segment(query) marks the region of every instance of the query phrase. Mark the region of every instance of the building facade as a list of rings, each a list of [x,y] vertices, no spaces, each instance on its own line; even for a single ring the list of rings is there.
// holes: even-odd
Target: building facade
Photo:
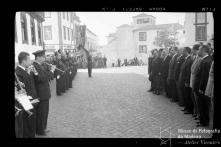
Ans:
[[[17,64],[18,60],[18,54],[22,51],[28,52],[30,54],[30,58],[33,60],[34,59],[34,55],[32,53],[38,50],[44,49],[43,48],[42,29],[42,23],[44,20],[44,13],[42,12],[16,12],[15,19],[15,61]]]
[[[97,51],[98,45],[98,39],[97,35],[87,28],[86,27],[86,32],[85,45],[85,49],[87,49],[91,54],[95,56],[98,50]]]
[[[76,49],[79,39],[79,34],[80,20],[78,16],[76,16],[75,12],[45,12],[45,20],[43,23],[43,33],[44,45],[45,49],[48,53],[52,52],[51,53],[60,49],[63,50],[70,50],[76,52],[77,52]]]
[[[214,36],[214,22],[213,13],[211,12],[202,12],[200,13],[186,13],[185,16],[185,22],[184,26],[185,30],[185,42],[187,46],[192,46],[195,44],[200,42],[205,43],[210,42],[211,38],[212,40]]]
[[[125,24],[118,27],[116,32],[111,34],[107,36],[108,44],[103,47],[104,53],[108,60],[107,63],[109,66],[112,65],[112,62],[117,61],[118,57],[122,61],[125,59],[130,60],[128,59],[132,59],[136,57],[140,60],[147,64],[149,55],[151,50],[155,48],[159,48],[158,46],[154,45],[155,38],[156,38],[160,31],[164,31],[166,30],[170,32],[176,32],[177,35],[175,36],[179,39],[181,38],[183,39],[183,26],[178,23],[164,24],[157,25],[155,24],[156,20],[157,19],[153,16],[143,13],[141,14],[133,17],[133,21],[131,25]],[[182,43],[184,41],[182,40],[181,40]],[[109,53],[112,52],[114,53]]]

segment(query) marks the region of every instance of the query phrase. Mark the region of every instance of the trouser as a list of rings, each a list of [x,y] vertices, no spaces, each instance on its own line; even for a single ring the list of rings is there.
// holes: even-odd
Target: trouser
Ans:
[[[184,99],[184,105],[187,111],[191,113],[193,113],[194,104],[193,103],[191,96],[191,88],[189,87],[184,87],[184,97],[183,95]]]
[[[15,137],[18,138],[23,138],[23,111],[21,112],[19,112],[18,116],[15,117]]]
[[[199,94],[199,105],[200,119],[200,123],[204,125],[209,125],[209,110],[210,102],[210,98],[208,97],[203,94]]]
[[[177,90],[176,83],[174,79],[169,79],[169,85],[170,89],[171,97],[173,100],[177,100]]]
[[[69,74],[68,78],[69,76],[69,88],[72,88],[72,74],[73,73]]]
[[[47,122],[49,110],[49,100],[43,100],[42,102],[41,100],[37,106],[37,110],[36,108],[37,114],[36,112],[37,116],[36,118],[37,120],[36,129],[36,133],[39,134],[43,133],[44,131],[47,127]]]
[[[176,88],[177,92],[177,96],[179,101],[179,105],[182,106],[184,105],[184,91],[185,93],[184,88],[185,90],[183,83],[180,81],[176,83],[177,87],[176,85],[177,89]]]
[[[92,69],[93,68],[88,68],[88,76],[91,77]]]
[[[194,114],[198,114],[196,115],[199,116],[199,112],[198,103],[198,93],[193,91],[193,89],[191,89],[192,91],[191,90],[191,95],[193,103],[194,109]]]
[[[170,97],[169,88],[169,86],[167,82],[167,77],[165,77],[163,78],[165,93],[166,91],[166,96],[169,97]]]
[[[67,75],[65,76],[66,80],[66,90],[70,89],[69,88],[69,72],[65,74]]]
[[[58,80],[56,77],[56,94],[59,95],[62,93],[62,81],[61,76]]]
[[[34,113],[30,116],[29,115],[27,112],[24,112],[23,115],[23,137],[26,138],[33,138],[35,137],[36,129],[36,109],[37,105],[35,105],[32,111],[30,111]]]

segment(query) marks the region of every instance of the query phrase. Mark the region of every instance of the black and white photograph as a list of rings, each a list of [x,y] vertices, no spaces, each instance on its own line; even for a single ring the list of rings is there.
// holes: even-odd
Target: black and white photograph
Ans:
[[[215,133],[220,133],[219,129],[214,127],[214,16],[213,12],[122,12],[101,12],[76,11],[19,11],[15,13],[14,29],[15,91],[15,123],[15,138],[139,138],[202,139],[211,139]],[[197,144],[203,144],[202,140]]]

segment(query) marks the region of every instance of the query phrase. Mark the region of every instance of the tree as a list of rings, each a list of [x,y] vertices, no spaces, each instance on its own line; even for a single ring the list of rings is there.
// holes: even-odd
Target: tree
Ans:
[[[179,43],[176,37],[174,36],[176,36],[176,32],[171,32],[167,30],[162,30],[164,31],[159,31],[158,30],[157,35],[154,42],[152,43],[155,45],[161,47],[168,47],[175,46],[179,45]]]

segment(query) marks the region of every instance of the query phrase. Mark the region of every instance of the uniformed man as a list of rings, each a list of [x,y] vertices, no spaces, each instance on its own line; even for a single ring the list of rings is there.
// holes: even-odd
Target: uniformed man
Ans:
[[[62,93],[64,88],[63,83],[64,83],[64,79],[63,76],[64,78],[64,73],[56,69],[54,75],[54,76],[56,79],[56,92],[57,96],[61,96]],[[64,70],[65,66],[64,68],[64,65],[61,60],[61,55],[58,53],[54,54],[56,55],[56,59],[54,63],[56,66],[58,68],[62,70]]]
[[[63,51],[61,54],[61,60],[64,65],[64,71],[65,71],[64,75],[63,79],[64,77],[64,91],[65,93],[68,89],[68,82],[67,78],[68,68],[66,61],[66,55]]]
[[[19,65],[16,68],[16,74],[20,82],[24,83],[24,90],[25,90],[27,95],[32,97],[33,99],[33,101],[32,102],[35,103],[34,108],[30,111],[33,113],[31,116],[26,111],[23,115],[23,137],[26,138],[33,138],[35,137],[36,129],[36,111],[37,103],[34,102],[38,102],[37,97],[38,99],[37,94],[34,80],[34,76],[37,76],[38,73],[30,68],[31,64],[29,53],[25,52],[21,52],[18,56]]]
[[[89,79],[91,77],[92,69],[92,59],[91,55],[88,55],[87,59],[88,73]]]
[[[39,50],[33,53],[35,56],[35,61],[33,64],[38,74],[39,75],[35,76],[35,84],[37,92],[37,96],[40,100],[40,101],[37,107],[37,117],[36,134],[38,135],[42,135],[44,136],[49,131],[45,129],[47,128],[47,123],[49,108],[49,100],[51,97],[51,93],[49,83],[50,77],[49,77],[47,72],[42,65],[42,64],[45,60],[45,50]],[[51,66],[51,72],[53,73],[55,69],[55,66]]]

